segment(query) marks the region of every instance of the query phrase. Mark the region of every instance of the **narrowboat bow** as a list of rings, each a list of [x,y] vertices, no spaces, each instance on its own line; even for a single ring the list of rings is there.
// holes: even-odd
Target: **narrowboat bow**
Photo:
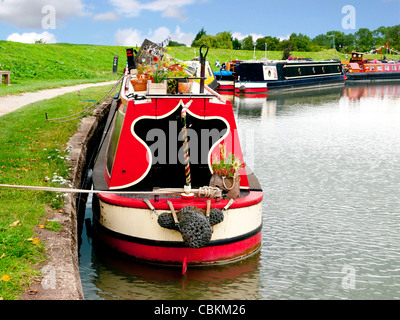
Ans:
[[[190,90],[182,94],[154,91],[149,87],[143,91],[136,91],[131,83],[137,79],[135,62],[127,67],[119,95],[115,97],[113,103],[104,135],[105,140],[100,150],[93,171],[94,189],[105,191],[96,195],[93,201],[95,230],[101,242],[119,252],[139,260],[183,267],[184,272],[187,266],[228,263],[242,259],[255,253],[261,248],[262,208],[263,193],[257,178],[244,163],[242,152],[231,102],[225,99],[204,84],[204,67],[199,84],[193,81]],[[231,165],[232,176],[222,170],[227,168],[223,163]],[[233,163],[225,160],[234,159]],[[203,64],[206,56],[202,56]]]

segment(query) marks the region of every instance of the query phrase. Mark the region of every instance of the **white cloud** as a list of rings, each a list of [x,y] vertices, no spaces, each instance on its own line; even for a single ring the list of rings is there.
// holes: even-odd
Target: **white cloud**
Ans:
[[[155,0],[150,2],[142,3],[136,0],[108,0],[116,9],[118,13],[125,15],[128,17],[134,17],[139,15],[142,10],[148,10],[156,12],[162,12],[162,16],[170,18],[176,18],[182,21],[187,21],[186,12],[183,7],[195,3],[195,0]]]
[[[175,6],[170,6],[165,9],[166,10],[162,13],[162,17],[173,18],[175,18],[183,22],[187,21],[186,10]]]
[[[171,38],[171,40],[186,44],[189,47],[195,37],[195,35],[191,33],[183,33],[178,25],[174,33],[172,33],[167,27],[161,27],[155,30],[149,30],[146,35],[141,31],[137,29],[118,29],[114,37],[116,45],[125,46],[140,46],[146,38],[156,43],[160,43],[169,37]]]
[[[40,40],[44,41],[46,43],[56,43],[57,41],[55,35],[46,31],[44,32],[39,34],[34,32],[30,33],[21,33],[23,34],[14,33],[8,36],[7,41],[19,42],[24,43],[35,43],[35,41]]]
[[[121,17],[120,15],[112,11],[104,13],[95,15],[94,18],[95,21],[116,21],[120,19]]]
[[[117,12],[121,14],[123,14],[129,17],[131,17],[138,16],[141,10],[140,8],[140,4],[138,1],[134,0],[109,0],[110,3],[115,7]]]
[[[250,34],[242,35],[241,33],[237,32],[233,33],[232,36],[233,38],[237,38],[238,40],[242,40],[250,35],[253,37],[253,41],[255,41],[260,38],[263,38],[264,36],[264,35],[252,33]]]
[[[46,13],[42,12],[43,7],[48,6],[54,7],[56,15],[56,24],[60,23],[68,17],[75,16],[83,16],[86,14],[83,2],[85,0],[68,0],[70,1],[60,0],[4,0],[0,5],[0,21],[22,28],[27,28],[42,29],[42,20],[46,17]]]
[[[194,39],[196,35],[192,33],[186,33],[182,32],[179,26],[177,26],[174,34],[171,35],[171,39],[174,41],[181,43],[183,43],[187,46],[190,46]]]
[[[142,42],[143,42],[145,38],[142,34],[142,32],[136,29],[135,30],[129,29],[118,29],[114,36],[115,42],[116,45],[121,46],[140,46]]]
[[[290,34],[286,35],[288,36],[282,36],[278,37],[279,41],[288,40],[290,39]]]

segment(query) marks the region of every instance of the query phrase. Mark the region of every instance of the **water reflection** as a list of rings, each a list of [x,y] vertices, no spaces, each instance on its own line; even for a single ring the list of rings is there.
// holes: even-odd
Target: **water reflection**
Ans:
[[[400,98],[400,85],[347,85],[344,91],[345,96],[352,100],[359,100],[363,98],[376,98],[385,99]]]
[[[343,88],[333,88],[335,89],[300,92],[295,94],[291,93],[283,93],[271,95],[266,98],[235,97],[234,104],[239,116],[250,118],[256,118],[262,121],[263,119],[277,117],[277,116],[286,115],[289,110],[284,107],[313,106],[317,106],[319,107],[325,104],[339,103],[339,101],[343,95]]]
[[[124,260],[110,253],[104,253],[97,251],[96,259],[94,265],[97,275],[93,283],[99,290],[100,298],[115,299],[162,300],[195,300],[247,299],[254,300],[262,297],[258,294],[259,280],[259,255],[246,261],[227,266],[211,267],[203,269],[195,268],[189,269],[186,275],[182,277],[179,269],[156,266]]]
[[[232,264],[202,268],[190,268],[183,278],[180,269],[142,263],[126,259],[104,248],[93,239],[87,235],[87,223],[83,228],[80,250],[80,271],[85,299],[92,300],[104,299],[109,300],[123,300],[127,299],[138,300],[227,300],[236,300],[245,299],[254,300],[261,299],[259,292],[260,285],[259,280],[260,252],[243,261]],[[84,217],[89,220],[92,216],[91,207],[91,197],[89,197]]]
[[[264,191],[263,212],[263,246],[259,254],[238,264],[202,269],[190,269],[186,277],[181,278],[179,270],[127,262],[94,247],[83,231],[80,264],[82,283],[86,299],[317,299],[400,299],[400,199],[399,195],[400,177],[400,85],[370,85],[366,86],[354,86],[314,93],[276,95],[261,99],[235,98],[233,102],[238,125],[244,134],[241,142],[253,170],[259,179]],[[349,285],[347,276],[352,276],[354,286]],[[90,201],[86,217],[91,217]]]

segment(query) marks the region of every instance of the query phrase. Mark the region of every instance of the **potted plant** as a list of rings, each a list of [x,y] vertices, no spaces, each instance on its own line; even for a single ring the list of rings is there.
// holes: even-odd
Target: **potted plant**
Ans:
[[[176,77],[180,77],[180,79],[178,79],[178,92],[181,93],[188,93],[191,91],[192,81],[194,81],[189,79],[190,77],[186,72],[182,71],[176,71],[175,74]]]
[[[239,169],[244,167],[244,165],[235,155],[231,153],[227,156],[226,153],[226,144],[220,144],[220,153],[219,157],[215,156],[213,160],[212,165],[213,174],[210,181],[210,186],[217,186],[223,190],[227,192],[226,199],[237,199],[240,195],[240,184]]]

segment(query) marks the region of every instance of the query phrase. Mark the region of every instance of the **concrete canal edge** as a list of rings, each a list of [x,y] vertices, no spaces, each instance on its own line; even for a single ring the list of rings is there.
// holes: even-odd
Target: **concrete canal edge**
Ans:
[[[22,295],[21,300],[83,300],[84,298],[79,270],[78,239],[78,227],[77,194],[68,194],[65,198],[65,204],[62,212],[55,212],[49,208],[46,219],[60,222],[62,226],[61,230],[57,232],[50,231],[43,229],[36,229],[38,237],[46,243],[45,247],[47,259],[44,264],[40,266],[43,275]],[[89,156],[92,148],[99,133],[99,130],[104,124],[111,106],[112,98],[108,98],[102,104],[97,107],[92,116],[82,119],[77,132],[70,139],[67,145],[71,150],[68,157],[69,159],[68,164],[71,169],[68,178],[72,188],[80,189],[83,180],[87,157]]]

